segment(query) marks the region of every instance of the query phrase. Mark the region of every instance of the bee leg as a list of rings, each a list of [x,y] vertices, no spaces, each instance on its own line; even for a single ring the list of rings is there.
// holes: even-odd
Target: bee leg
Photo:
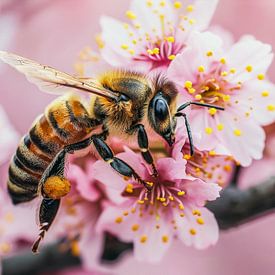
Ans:
[[[137,130],[138,143],[141,153],[142,156],[146,163],[150,164],[153,172],[152,176],[156,177],[158,176],[158,172],[154,163],[154,162],[153,158],[149,150],[148,138],[144,125],[140,124],[136,124],[130,131],[131,132]]]
[[[141,179],[141,177],[135,172],[133,168],[128,165],[127,163],[120,159],[116,157],[115,158],[111,149],[98,135],[95,135],[91,137],[94,145],[97,151],[104,161],[110,164],[113,169],[122,175],[128,177],[134,177],[138,182],[142,184],[149,190],[152,188],[150,184]]]
[[[41,203],[39,211],[40,232],[36,241],[34,243],[32,247],[32,251],[33,253],[37,253],[38,252],[38,248],[41,241],[44,237],[46,232],[50,227],[58,211],[60,204],[60,199],[56,200],[47,198],[44,198]]]
[[[192,156],[194,153],[194,147],[192,135],[191,128],[187,117],[185,113],[176,113],[175,117],[180,117],[180,116],[184,117],[185,120],[185,124],[186,128],[189,141],[190,147],[190,155]]]
[[[37,239],[34,243],[32,247],[32,252],[37,254],[40,243],[49,229],[57,214],[60,205],[60,201],[61,197],[65,196],[70,190],[70,183],[64,177],[65,157],[67,153],[72,153],[75,151],[80,150],[85,148],[91,144],[91,137],[78,143],[66,146],[55,157],[51,164],[47,168],[43,174],[40,181],[40,188],[43,198],[39,210],[39,215],[40,231],[39,235]]]

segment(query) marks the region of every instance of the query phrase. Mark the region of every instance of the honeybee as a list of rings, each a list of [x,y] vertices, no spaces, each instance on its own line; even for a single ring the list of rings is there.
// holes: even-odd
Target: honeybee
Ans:
[[[30,130],[21,140],[16,152],[11,161],[9,168],[8,191],[13,203],[17,204],[33,200],[36,196],[41,196],[42,200],[39,209],[39,219],[40,233],[32,248],[33,253],[38,251],[39,244],[50,227],[57,213],[61,198],[67,195],[70,190],[70,184],[64,174],[65,156],[93,145],[100,157],[122,176],[132,177],[147,188],[150,193],[150,184],[146,182],[135,172],[134,168],[115,156],[105,141],[109,135],[121,133],[125,136],[136,136],[143,160],[152,167],[152,176],[157,177],[158,173],[149,149],[147,132],[144,125],[147,125],[171,146],[174,142],[177,117],[184,117],[190,145],[190,152],[191,156],[194,150],[190,126],[187,118],[182,110],[191,105],[195,105],[223,110],[221,107],[199,102],[186,102],[177,108],[176,101],[178,92],[174,83],[160,76],[150,80],[143,74],[126,70],[115,70],[101,75],[98,79],[86,78],[77,78],[48,66],[42,65],[23,57],[1,51],[0,59],[25,75],[29,81],[37,85],[40,90],[56,94],[65,94],[76,91],[91,94],[91,102],[87,105],[77,94],[70,94],[56,99],[48,106],[43,114],[37,118]],[[94,129],[101,127],[101,132],[95,134]]]

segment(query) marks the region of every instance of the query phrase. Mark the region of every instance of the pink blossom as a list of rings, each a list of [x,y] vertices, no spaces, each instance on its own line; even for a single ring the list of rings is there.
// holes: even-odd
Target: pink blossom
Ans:
[[[229,50],[224,50],[220,38],[210,32],[200,33],[193,32],[189,39],[188,47],[172,62],[168,70],[168,76],[179,85],[184,101],[192,101],[209,103],[224,107],[226,111],[218,111],[212,108],[206,110],[199,107],[193,107],[189,117],[193,132],[199,134],[194,137],[194,142],[199,150],[214,150],[218,153],[231,155],[244,166],[249,165],[253,159],[258,159],[262,157],[265,135],[261,125],[268,124],[275,120],[274,104],[275,100],[274,85],[265,79],[265,74],[273,58],[270,45],[264,44],[251,37],[245,37],[235,44]]]
[[[204,181],[209,183],[214,182],[218,184],[222,187],[226,187],[230,182],[234,169],[234,163],[231,156],[223,155],[219,155],[214,151],[200,151],[196,148],[193,156],[190,155],[190,145],[187,138],[180,128],[176,133],[176,141],[172,149],[172,154],[173,158],[178,159],[182,159],[182,158],[187,160],[186,167],[186,173],[191,176],[199,178]]]
[[[174,240],[178,239],[182,241],[187,245],[192,245],[198,249],[202,249],[216,243],[218,238],[218,227],[213,214],[204,207],[206,200],[215,200],[219,195],[220,188],[217,184],[211,183],[206,183],[199,179],[186,175],[185,170],[186,160],[182,159],[176,160],[170,157],[158,159],[156,165],[159,172],[159,178],[153,178],[143,163],[141,156],[135,153],[126,147],[125,152],[117,155],[122,159],[131,165],[142,178],[152,185],[152,189],[150,193],[141,185],[130,179],[125,181],[116,173],[104,161],[97,161],[94,165],[94,178],[103,183],[113,192],[121,192],[121,197],[116,201],[117,205],[106,207],[99,219],[97,226],[98,231],[106,230],[116,235],[124,241],[130,241],[134,242],[134,252],[138,260],[154,262],[159,261]]]
[[[150,70],[162,67],[167,67],[177,54],[181,52],[186,45],[188,37],[193,30],[202,30],[206,29],[211,19],[216,7],[218,0],[177,1],[173,2],[169,0],[133,0],[129,10],[125,13],[131,23],[125,23],[112,18],[105,16],[101,18],[102,36],[102,40],[98,39],[99,48],[101,48],[101,54],[108,63],[114,66],[126,66],[130,67],[134,65],[136,69]]]

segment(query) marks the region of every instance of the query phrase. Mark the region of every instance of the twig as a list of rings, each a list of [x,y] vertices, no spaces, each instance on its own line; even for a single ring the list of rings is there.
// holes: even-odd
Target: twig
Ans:
[[[275,210],[275,176],[256,186],[249,188],[245,190],[241,190],[234,186],[230,186],[221,192],[221,197],[213,202],[208,203],[207,207],[214,213],[219,225],[220,229],[228,229],[239,225],[264,215],[270,212]]]

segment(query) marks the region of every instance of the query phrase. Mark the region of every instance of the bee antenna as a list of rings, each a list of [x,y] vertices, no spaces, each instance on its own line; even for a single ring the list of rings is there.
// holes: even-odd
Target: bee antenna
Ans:
[[[178,106],[177,112],[179,112],[186,108],[187,107],[191,105],[195,105],[204,107],[213,108],[220,110],[226,110],[223,107],[215,105],[204,103],[199,102],[195,102],[189,101],[191,102],[187,102],[183,104],[179,107]]]

